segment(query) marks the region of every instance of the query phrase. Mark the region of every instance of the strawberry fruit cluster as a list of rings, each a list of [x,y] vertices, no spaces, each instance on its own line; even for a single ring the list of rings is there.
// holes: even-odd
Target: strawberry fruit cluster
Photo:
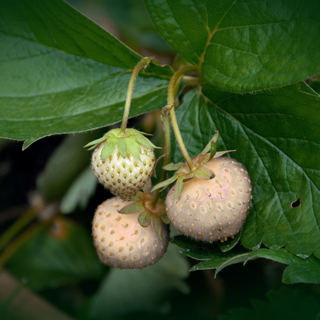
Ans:
[[[141,191],[150,179],[155,164],[154,145],[139,131],[126,128],[134,80],[140,69],[145,67],[152,58],[144,58],[133,71],[129,86],[124,116],[121,128],[111,130],[101,138],[91,142],[87,146],[94,150],[92,157],[92,169],[99,182],[116,196],[102,203],[96,210],[92,226],[94,242],[99,259],[108,266],[123,269],[142,268],[156,263],[166,252],[169,241],[169,222],[181,233],[196,240],[208,242],[218,241],[225,242],[239,234],[247,216],[252,198],[252,187],[248,171],[237,160],[222,155],[231,151],[217,152],[218,131],[200,154],[193,159],[189,157],[176,122],[174,100],[177,83],[184,72],[190,71],[193,67],[188,66],[177,71],[170,81],[168,96],[168,106],[164,107],[162,117],[165,134],[165,147],[166,153],[161,181],[149,192]],[[170,127],[168,113],[181,151],[186,161],[185,163],[169,164],[170,142]],[[173,184],[164,202],[160,196],[160,191]],[[174,175],[166,181],[166,171],[175,171]]]

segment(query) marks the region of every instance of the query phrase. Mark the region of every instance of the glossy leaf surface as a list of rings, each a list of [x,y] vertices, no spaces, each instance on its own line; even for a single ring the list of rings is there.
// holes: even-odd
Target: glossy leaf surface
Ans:
[[[183,103],[177,108],[177,116],[183,138],[191,156],[197,155],[212,137],[216,129],[221,133],[218,142],[218,150],[238,150],[230,155],[242,163],[249,172],[253,187],[253,197],[252,206],[242,233],[241,242],[247,248],[254,249],[263,244],[270,248],[277,249],[284,246],[290,251],[302,257],[307,257],[313,253],[320,258],[320,209],[319,204],[320,188],[319,169],[320,157],[317,151],[320,143],[320,117],[319,113],[320,97],[304,83],[300,83],[282,88],[264,91],[255,94],[238,95],[220,91],[208,85],[203,87],[202,91],[204,95],[199,95],[197,90],[190,91],[185,97]],[[181,161],[182,157],[178,147],[174,143],[173,148],[175,162]],[[301,206],[291,206],[299,197]]]
[[[24,148],[42,137],[54,134],[85,131],[121,121],[131,70],[141,58],[118,40],[63,1],[35,1],[5,0],[0,3],[0,25],[1,41],[0,64],[0,104],[1,108],[0,123],[0,137],[25,141]],[[165,93],[171,71],[169,67],[163,68],[153,64],[146,71],[146,75],[138,78],[133,96],[134,100],[130,117],[162,107],[165,102]]]
[[[234,0],[219,1],[191,0],[168,1],[164,0],[145,0],[149,12],[158,30],[164,39],[184,58],[190,63],[200,67],[204,80],[221,89],[237,92],[246,92],[261,89],[291,84],[303,80],[320,71],[320,39],[318,35],[320,26],[320,3],[316,0],[305,2],[289,0],[240,1]]]

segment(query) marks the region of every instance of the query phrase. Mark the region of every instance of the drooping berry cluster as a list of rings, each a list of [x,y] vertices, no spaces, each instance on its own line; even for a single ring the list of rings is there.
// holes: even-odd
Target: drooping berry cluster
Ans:
[[[217,152],[218,131],[200,154],[191,160],[183,141],[177,123],[175,113],[175,99],[176,89],[183,73],[192,70],[194,66],[187,66],[177,71],[170,81],[168,96],[168,105],[163,108],[162,117],[165,134],[165,158],[161,181],[151,192],[141,192],[142,187],[149,181],[155,165],[154,145],[139,131],[126,128],[134,78],[138,71],[139,64],[135,69],[130,82],[122,127],[110,131],[101,138],[86,145],[95,149],[92,155],[92,169],[99,182],[117,196],[106,201],[97,208],[94,218],[92,230],[97,253],[101,261],[109,266],[123,269],[142,268],[153,264],[159,260],[167,250],[169,235],[169,225],[170,221],[176,229],[183,234],[196,240],[208,242],[219,241],[223,242],[235,237],[240,231],[249,212],[252,195],[251,181],[248,173],[241,163],[233,159],[221,156],[231,151]],[[170,126],[168,114],[170,114],[171,124],[181,151],[187,163],[169,164],[170,152]],[[160,196],[160,191],[175,183],[168,193],[164,203]],[[166,181],[166,171],[175,171],[174,175]],[[142,67],[151,59],[146,57],[141,63]]]
[[[169,233],[165,212],[163,200],[158,201],[158,197],[147,192],[143,193],[141,190],[149,180],[155,166],[154,144],[140,132],[134,129],[126,128],[130,107],[134,82],[139,70],[146,67],[152,58],[143,58],[133,70],[129,84],[123,119],[121,128],[110,130],[101,138],[91,142],[85,146],[95,150],[92,155],[91,164],[92,169],[99,182],[112,192],[116,197],[108,200],[99,206],[95,213],[92,227],[94,241],[99,259],[108,266],[122,268],[142,268],[153,264],[159,260],[167,250]]]

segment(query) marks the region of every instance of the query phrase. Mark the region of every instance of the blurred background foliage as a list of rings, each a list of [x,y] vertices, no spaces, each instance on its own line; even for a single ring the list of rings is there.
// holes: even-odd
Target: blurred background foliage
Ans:
[[[258,319],[319,319],[320,285],[298,284],[287,286],[280,281],[286,266],[263,259],[248,262],[245,267],[240,264],[225,268],[215,279],[213,270],[205,270],[188,273],[190,268],[197,262],[179,253],[179,248],[172,244],[163,259],[155,265],[142,270],[111,270],[100,263],[95,253],[91,238],[91,222],[96,206],[112,195],[97,183],[89,168],[91,155],[82,147],[88,142],[102,135],[107,128],[90,133],[48,137],[39,141],[21,153],[22,143],[0,139],[0,319],[79,319],[84,320],[129,319],[219,319],[223,320]],[[68,0],[70,4],[114,35],[135,51],[144,56],[154,56],[162,63],[173,65],[177,59],[174,52],[159,35],[150,18],[142,0]],[[157,145],[162,145],[161,125],[158,114],[147,114],[131,120],[128,125],[153,134],[153,142]],[[319,79],[310,79],[312,88],[320,93]]]

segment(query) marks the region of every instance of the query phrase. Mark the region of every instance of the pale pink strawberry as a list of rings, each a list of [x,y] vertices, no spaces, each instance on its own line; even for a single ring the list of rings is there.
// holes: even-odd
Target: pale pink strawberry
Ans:
[[[250,207],[250,202],[252,198],[252,190],[251,181],[247,171],[242,164],[233,159],[225,157],[212,158],[212,159],[203,165],[214,172],[214,178],[210,179],[193,178],[185,181],[183,184],[183,188],[178,198],[175,197],[176,185],[172,187],[167,196],[165,201],[167,214],[174,227],[186,236],[199,240],[210,242],[219,240],[226,241],[229,237],[233,238],[241,229],[244,223]]]
[[[120,198],[116,197],[104,202],[98,207],[94,216],[92,229],[94,242],[100,261],[109,266],[124,269],[142,268],[154,264],[163,256],[167,249],[169,237],[169,226],[160,221],[160,217],[156,221],[161,223],[161,239],[155,229],[155,224],[153,220],[149,218],[149,223],[144,227],[139,222],[139,218],[141,212],[123,214],[118,212],[124,208],[136,203],[134,201],[128,202],[123,202]]]

